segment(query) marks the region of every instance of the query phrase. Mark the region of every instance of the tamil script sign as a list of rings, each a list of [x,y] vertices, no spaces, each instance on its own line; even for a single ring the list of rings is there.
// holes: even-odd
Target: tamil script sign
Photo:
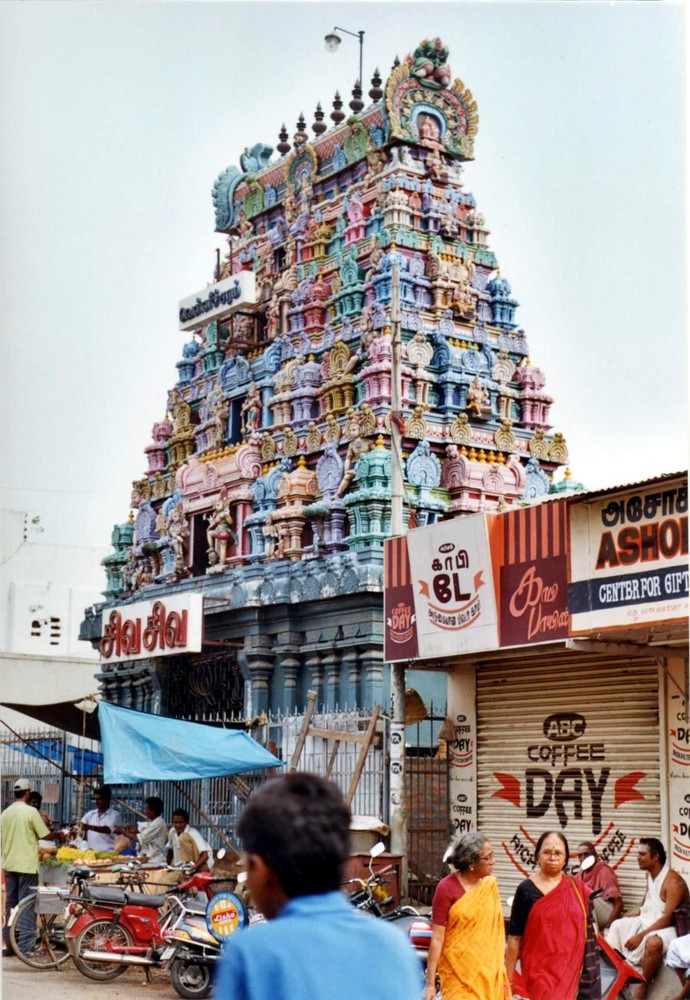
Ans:
[[[228,316],[243,306],[254,305],[256,301],[256,280],[253,272],[242,271],[208,287],[202,291],[179,302],[179,329],[184,331],[197,329],[211,322]]]
[[[406,536],[413,589],[419,653],[420,658],[448,655],[498,647],[497,615],[488,531],[489,517],[483,514],[475,514],[412,531]]]
[[[201,651],[203,626],[203,599],[201,594],[183,594],[153,601],[144,601],[118,607],[104,613],[103,630],[100,646],[100,657],[102,663],[134,660]]]
[[[573,503],[570,512],[570,555],[571,565],[568,603],[572,621],[571,634],[589,633],[592,629],[624,627],[628,625],[651,625],[688,616],[688,498],[687,479],[679,477],[650,487],[610,494],[587,503]]]

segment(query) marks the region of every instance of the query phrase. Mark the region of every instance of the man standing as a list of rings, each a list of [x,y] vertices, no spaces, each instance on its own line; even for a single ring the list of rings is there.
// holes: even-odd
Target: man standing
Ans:
[[[189,815],[186,810],[181,808],[174,811],[172,817],[173,826],[168,835],[167,848],[167,863],[177,865],[192,862],[194,871],[206,870],[210,869],[213,863],[213,852],[198,830],[189,826]]]
[[[348,856],[350,813],[337,787],[314,774],[292,773],[270,781],[251,796],[237,826],[245,851],[247,886],[254,904],[269,921],[238,932],[224,946],[214,989],[215,1000],[376,1000],[418,1000],[422,986],[422,968],[404,934],[383,921],[365,915],[349,903],[339,889]]]
[[[593,907],[598,929],[603,930],[619,917],[623,910],[623,900],[616,874],[610,866],[599,859],[595,848],[592,842],[581,842],[576,851],[581,867],[577,877],[592,890],[603,890],[593,901]],[[582,865],[589,858],[593,858],[595,863],[583,870]]]
[[[647,877],[647,889],[639,913],[630,916],[619,918],[611,924],[606,933],[606,940],[633,964],[640,966],[647,982],[633,987],[632,995],[635,1000],[643,1000],[648,986],[657,974],[669,944],[676,936],[673,920],[673,911],[690,898],[690,892],[684,879],[666,865],[666,853],[662,843],[654,837],[639,839],[638,864]]]
[[[38,843],[39,839],[54,840],[63,840],[64,836],[61,831],[50,832],[37,809],[29,805],[30,784],[27,779],[20,778],[15,782],[14,789],[15,802],[3,811],[0,820],[2,847],[2,866],[5,878],[6,893],[5,920],[3,928],[3,957],[12,954],[10,946],[8,920],[12,908],[28,895],[38,883]]]
[[[94,793],[96,808],[89,811],[82,817],[81,825],[88,847],[97,852],[106,852],[115,850],[116,835],[123,833],[123,821],[119,811],[111,807],[111,790],[109,786],[105,785],[96,789]]]

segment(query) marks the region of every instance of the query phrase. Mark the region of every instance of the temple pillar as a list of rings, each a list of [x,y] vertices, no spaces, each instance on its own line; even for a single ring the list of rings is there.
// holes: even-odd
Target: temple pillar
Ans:
[[[309,689],[315,691],[317,696],[316,703],[317,709],[321,707],[323,703],[324,691],[324,673],[320,655],[316,652],[312,652],[305,657],[305,666],[307,673],[308,685]]]
[[[280,664],[283,674],[283,710],[287,713],[292,714],[297,711],[297,681],[301,663],[298,653],[298,649],[288,649],[279,652]]]
[[[254,647],[245,651],[246,659],[251,681],[252,709],[254,715],[269,711],[270,705],[270,684],[275,665],[275,655],[268,647],[259,644],[254,636]]]
[[[361,704],[365,707],[371,707],[382,699],[383,693],[383,651],[381,646],[368,646],[361,650],[359,655],[361,678]]]
[[[341,669],[342,689],[344,693],[344,701],[346,707],[356,707],[359,703],[360,670],[357,650],[353,647],[348,647],[342,652],[341,659]]]
[[[324,708],[328,711],[334,710],[338,704],[339,698],[339,658],[335,649],[330,649],[325,652],[322,658],[323,669],[324,673]]]

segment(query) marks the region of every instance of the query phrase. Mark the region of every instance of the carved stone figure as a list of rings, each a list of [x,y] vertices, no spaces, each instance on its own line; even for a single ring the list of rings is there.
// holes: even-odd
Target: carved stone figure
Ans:
[[[236,537],[231,528],[233,520],[228,499],[222,494],[216,501],[213,510],[206,518],[208,527],[206,532],[208,557],[210,566],[220,565],[224,566],[227,560],[227,551],[231,541],[235,541]]]
[[[248,437],[258,429],[260,424],[262,409],[261,398],[256,384],[252,381],[245,399],[241,408],[242,425],[243,433]]]
[[[467,400],[466,409],[472,412],[477,416],[484,416],[485,411],[490,405],[490,399],[488,391],[482,382],[479,376],[475,376],[467,391]]]
[[[349,444],[343,466],[344,470],[343,478],[337,491],[337,495],[342,497],[348,488],[355,474],[355,466],[357,462],[371,447],[371,442],[362,436],[359,426]]]
[[[181,570],[185,564],[185,549],[189,533],[189,528],[188,521],[185,515],[182,503],[178,503],[172,509],[168,515],[165,524],[167,533],[170,539],[171,546],[175,555],[175,567],[177,571]]]

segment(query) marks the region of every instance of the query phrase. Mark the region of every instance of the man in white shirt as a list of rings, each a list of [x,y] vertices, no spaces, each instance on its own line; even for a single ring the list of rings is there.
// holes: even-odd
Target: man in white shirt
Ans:
[[[139,824],[138,828],[133,824],[126,828],[126,834],[132,842],[137,842],[141,854],[146,856],[151,864],[162,865],[166,864],[166,855],[168,839],[168,828],[162,815],[164,806],[163,802],[158,796],[150,796],[145,799],[145,814],[148,821]]]
[[[167,863],[177,865],[189,862],[193,863],[194,871],[207,870],[211,868],[213,863],[213,853],[211,848],[196,829],[189,826],[189,813],[183,809],[178,809],[173,812],[172,821],[173,825],[168,837]]]
[[[105,785],[96,789],[94,793],[96,808],[88,812],[82,817],[81,826],[88,847],[97,852],[115,851],[116,836],[123,833],[123,822],[120,812],[110,807],[111,799],[111,790],[109,786]]]

